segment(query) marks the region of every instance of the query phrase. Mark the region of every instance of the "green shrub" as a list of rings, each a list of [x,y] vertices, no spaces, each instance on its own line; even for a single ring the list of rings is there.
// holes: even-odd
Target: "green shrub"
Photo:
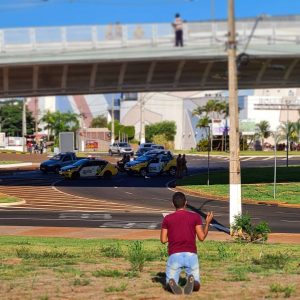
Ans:
[[[40,252],[34,251],[26,247],[19,247],[21,248],[17,248],[16,251],[17,257],[27,259],[55,259],[68,258],[72,258],[76,256],[74,255],[69,253],[65,250],[59,251],[55,250],[51,251],[42,251]]]
[[[127,286],[127,284],[123,283],[118,287],[112,286],[110,286],[104,289],[105,292],[109,293],[118,292],[122,292],[126,290]]]
[[[204,151],[208,151],[209,141],[207,139],[203,139],[201,140],[200,140],[196,147],[197,151],[204,152]]]
[[[124,274],[121,272],[117,270],[103,269],[99,270],[97,270],[92,273],[93,276],[98,277],[114,277],[112,278],[124,277]]]
[[[284,294],[284,298],[289,298],[294,291],[295,291],[295,287],[291,285],[284,286],[280,284],[275,284],[277,283],[270,285],[270,292],[278,294],[275,296],[277,297],[279,296],[278,293],[282,293]]]
[[[146,260],[146,257],[142,241],[133,241],[129,246],[128,258],[131,265],[131,270],[134,271],[139,271],[141,272],[143,270],[144,264]]]
[[[105,246],[104,245],[101,249],[101,251],[105,257],[116,258],[118,258],[123,257],[123,253],[121,247],[119,243],[116,243],[111,245]]]
[[[256,225],[252,225],[250,216],[247,214],[243,214],[245,215],[238,215],[234,217],[234,221],[231,228],[232,228],[232,234],[237,240],[250,242],[259,241],[266,241],[271,230],[266,222],[260,222],[260,223]]]
[[[278,270],[279,269],[283,269],[289,261],[290,257],[288,254],[279,252],[278,253],[272,254],[264,254],[258,259],[252,259],[253,263],[257,265],[261,265],[262,267],[270,269],[274,269]]]

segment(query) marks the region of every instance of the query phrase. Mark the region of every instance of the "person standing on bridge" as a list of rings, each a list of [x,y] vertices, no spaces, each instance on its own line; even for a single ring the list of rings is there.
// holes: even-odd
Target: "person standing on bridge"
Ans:
[[[194,291],[199,291],[200,287],[200,280],[199,265],[196,244],[196,234],[200,241],[204,241],[208,233],[209,226],[213,218],[213,213],[211,212],[207,214],[205,226],[203,230],[201,217],[197,214],[186,210],[187,201],[184,194],[180,192],[176,192],[172,198],[173,204],[176,210],[175,212],[170,214],[165,217],[162,223],[160,238],[161,243],[168,243],[168,252],[169,256],[166,268],[166,280],[167,288],[175,294],[190,294]],[[183,289],[178,284],[180,274],[183,268],[185,269],[187,277],[187,282]]]
[[[183,46],[183,22],[181,18],[179,13],[178,12],[175,16],[174,22],[172,24],[173,27],[175,32],[175,47],[181,46],[182,48]]]

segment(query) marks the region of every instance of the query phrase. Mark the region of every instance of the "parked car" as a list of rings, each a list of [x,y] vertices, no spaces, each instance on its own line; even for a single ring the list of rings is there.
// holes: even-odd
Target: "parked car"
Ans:
[[[155,144],[150,147],[153,149],[159,149],[164,150],[165,149],[163,145],[159,145]]]
[[[79,160],[84,159],[81,157],[77,157],[75,153],[71,152],[63,152],[56,155],[55,155],[48,160],[45,161],[40,164],[40,169],[43,173],[52,172],[58,173],[62,167],[72,164],[78,161]]]
[[[131,154],[129,155],[133,156],[134,152],[130,144],[129,143],[121,142],[116,142],[111,145],[110,144],[109,151],[109,155],[118,154],[116,155]]]
[[[136,152],[134,156],[135,156],[135,158],[139,157],[143,155],[147,152],[151,150],[153,148],[147,147],[143,147],[145,148],[139,148]]]
[[[143,176],[145,176],[150,173],[155,174],[169,173],[171,176],[175,176],[176,172],[176,160],[170,152],[171,151],[162,151],[152,150],[132,161],[126,163],[124,168],[128,175],[132,175],[137,174]],[[150,155],[149,152],[153,152]]]
[[[144,148],[150,148],[154,145],[156,144],[153,143],[143,143],[139,145],[139,149]]]
[[[88,159],[82,159],[78,161],[71,165],[66,166],[61,168],[59,172],[60,175],[67,179],[77,179],[83,177],[90,177],[94,176],[98,177],[102,177],[106,179],[110,179],[113,176],[117,175],[118,171],[117,167],[105,160],[96,159],[92,159],[86,158]]]
[[[151,143],[144,143],[146,144],[141,144],[136,153],[135,152],[135,157],[138,157],[144,154],[148,151],[156,149],[159,150],[163,150],[165,149],[163,145],[159,145]]]

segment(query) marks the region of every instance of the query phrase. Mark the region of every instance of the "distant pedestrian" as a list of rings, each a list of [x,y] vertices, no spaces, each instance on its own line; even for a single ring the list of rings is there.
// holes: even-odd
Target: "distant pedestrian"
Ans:
[[[183,154],[182,159],[182,174],[185,174],[186,177],[188,172],[187,166],[187,162],[185,154]]]
[[[182,178],[182,158],[181,154],[179,154],[176,160],[176,178]]]
[[[33,146],[32,142],[28,142],[27,147],[29,153],[32,154],[33,150]]]
[[[37,154],[39,153],[39,147],[37,143],[35,143],[34,146],[34,153]]]
[[[175,32],[175,45],[176,47],[180,46],[183,47],[183,22],[181,18],[179,13],[178,12],[175,16],[174,22],[172,24],[173,27]]]

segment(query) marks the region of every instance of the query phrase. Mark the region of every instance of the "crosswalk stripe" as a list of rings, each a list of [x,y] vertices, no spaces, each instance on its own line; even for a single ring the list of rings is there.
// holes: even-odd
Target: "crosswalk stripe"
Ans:
[[[62,211],[72,211],[70,212],[79,211],[96,211],[100,212],[115,211],[124,211],[141,212],[145,211],[150,212],[161,212],[161,209],[158,209],[140,206],[120,203],[115,201],[111,201],[98,199],[92,199],[73,195],[60,191],[54,186],[52,186],[54,180],[40,180],[36,181],[30,181],[30,185],[27,185],[23,182],[4,182],[5,186],[0,186],[0,192],[11,196],[15,196],[19,198],[24,199],[27,203],[18,205],[12,207],[0,208],[4,210],[19,209]],[[38,187],[38,193],[36,188],[36,187]]]

